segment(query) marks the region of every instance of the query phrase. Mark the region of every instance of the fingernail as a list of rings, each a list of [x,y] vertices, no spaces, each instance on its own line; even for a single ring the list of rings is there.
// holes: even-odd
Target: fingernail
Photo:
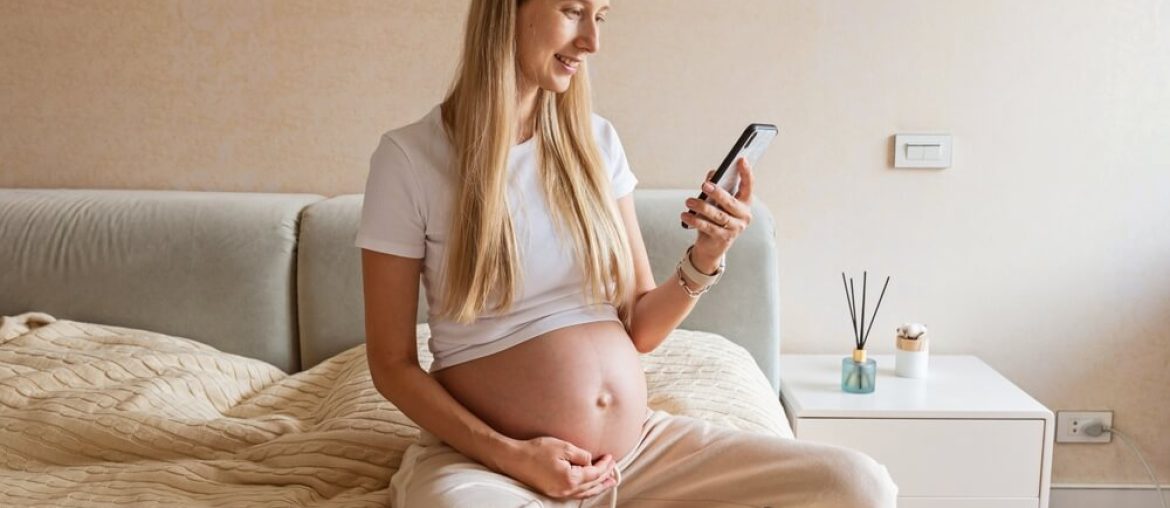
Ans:
[[[710,182],[705,182],[702,187],[704,191],[711,191],[715,188],[714,187]]]

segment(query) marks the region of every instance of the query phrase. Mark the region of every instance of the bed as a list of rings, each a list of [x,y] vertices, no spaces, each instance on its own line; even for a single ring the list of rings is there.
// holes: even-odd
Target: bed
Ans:
[[[0,505],[363,506],[390,506],[386,485],[419,429],[372,387],[365,359],[359,250],[352,246],[363,196],[115,190],[0,189],[0,485]],[[728,254],[726,275],[658,349],[642,357],[652,407],[750,431],[793,437],[778,399],[779,330],[774,222],[764,203],[753,203],[753,223]],[[639,220],[657,281],[665,280],[694,233],[678,226],[677,213],[689,191],[678,189],[635,190]],[[423,366],[428,366],[425,292],[420,292],[417,334]]]

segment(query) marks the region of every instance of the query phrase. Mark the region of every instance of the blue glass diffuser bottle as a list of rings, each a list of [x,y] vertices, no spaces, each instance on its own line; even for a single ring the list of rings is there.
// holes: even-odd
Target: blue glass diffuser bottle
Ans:
[[[842,358],[841,379],[841,390],[850,393],[866,394],[874,392],[876,383],[876,360],[866,358],[865,344],[877,313],[883,300],[890,278],[887,277],[868,327],[866,327],[866,313],[867,273],[863,271],[863,293],[859,313],[856,303],[856,297],[852,279],[847,280],[842,271],[842,281],[847,298],[855,341],[855,347],[851,357]],[[860,313],[860,323],[858,318]]]
[[[846,357],[842,359],[841,381],[841,390],[852,393],[871,393],[875,390],[876,376],[876,360],[866,358],[866,351],[862,349],[854,349],[852,357]]]

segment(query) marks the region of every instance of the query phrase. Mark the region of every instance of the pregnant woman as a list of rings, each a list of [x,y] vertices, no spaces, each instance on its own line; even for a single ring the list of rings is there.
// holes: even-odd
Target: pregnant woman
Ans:
[[[688,200],[682,219],[698,232],[696,241],[681,258],[689,277],[680,270],[662,285],[654,282],[636,217],[632,192],[636,183],[613,125],[591,111],[585,60],[599,50],[600,26],[609,12],[609,0],[471,0],[460,69],[446,99],[418,121],[386,133],[372,156],[356,245],[361,247],[369,366],[376,389],[423,429],[420,440],[409,448],[390,484],[395,507],[615,506],[633,506],[893,507],[897,490],[883,466],[856,451],[713,426],[700,420],[650,410],[639,354],[654,350],[689,312],[723,268],[724,254],[751,221],[752,169],[740,161],[740,192],[713,191],[719,206]],[[428,373],[419,366],[414,332],[420,279],[427,292],[433,363]]]

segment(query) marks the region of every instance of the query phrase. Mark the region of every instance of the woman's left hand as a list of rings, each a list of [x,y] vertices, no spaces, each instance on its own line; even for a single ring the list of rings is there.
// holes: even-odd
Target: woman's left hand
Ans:
[[[704,265],[717,266],[719,260],[729,249],[736,239],[748,226],[752,219],[750,209],[753,181],[753,175],[750,166],[743,157],[737,160],[739,171],[739,185],[735,197],[719,186],[713,186],[713,190],[707,190],[712,171],[707,173],[703,191],[715,201],[715,205],[696,198],[688,198],[685,205],[689,209],[695,211],[698,215],[687,212],[682,212],[682,221],[697,229],[699,234],[692,252],[692,262],[702,271]]]

